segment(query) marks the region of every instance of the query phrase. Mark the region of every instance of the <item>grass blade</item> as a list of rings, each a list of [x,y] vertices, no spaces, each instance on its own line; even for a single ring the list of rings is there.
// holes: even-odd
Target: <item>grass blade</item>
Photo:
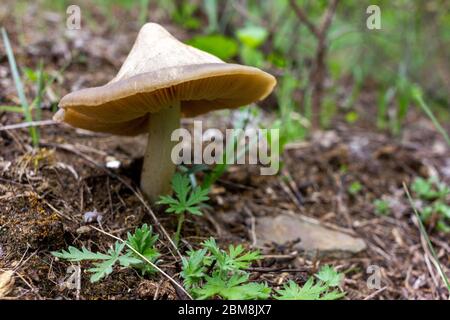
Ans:
[[[142,26],[145,22],[147,22],[148,14],[148,8],[150,0],[140,0],[140,6],[139,21]]]
[[[42,100],[44,92],[44,90],[46,86],[44,86],[44,76],[43,65],[43,61],[41,60],[39,64],[38,76],[37,83],[37,90],[36,88],[37,95],[35,100],[36,112],[36,120],[38,121],[42,120],[42,115],[41,117],[42,111]]]
[[[45,87],[44,84],[44,79],[43,62],[44,61],[40,60],[38,71],[36,94],[35,100],[33,102],[36,108],[36,112],[35,115],[36,121],[41,121],[42,117],[42,100],[44,92]],[[38,141],[40,140],[40,132],[38,127],[36,127],[36,133]]]
[[[23,109],[19,106],[8,106],[4,105],[6,106],[0,106],[0,112],[8,112],[23,113]]]
[[[425,102],[422,95],[421,90],[418,88],[414,88],[413,91],[413,97],[415,100],[426,114],[431,120],[433,123],[435,127],[441,134],[444,138],[449,146],[450,146],[450,138],[448,134],[445,130],[440,124],[434,115],[429,107]]]
[[[11,70],[16,89],[19,97],[25,118],[28,123],[33,121],[28,102],[25,93],[24,89],[17,66],[12,48],[6,31],[3,27],[1,30],[2,36]],[[32,141],[34,147],[37,147],[39,143],[37,132],[37,129],[34,127],[30,127],[29,130]]]
[[[441,265],[439,261],[436,253],[429,237],[421,219],[417,209],[416,208],[407,186],[404,182],[403,186],[411,206],[414,212],[416,217],[419,224],[419,228],[422,235],[426,241],[432,256],[435,261],[435,265],[438,270],[441,277],[443,281],[446,286],[449,293],[450,295],[450,283],[448,278],[444,272]]]

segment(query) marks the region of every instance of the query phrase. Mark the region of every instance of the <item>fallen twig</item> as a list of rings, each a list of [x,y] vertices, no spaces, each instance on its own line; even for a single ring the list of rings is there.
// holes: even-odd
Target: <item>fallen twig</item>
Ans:
[[[296,268],[292,269],[281,267],[276,267],[274,268],[248,268],[245,270],[252,272],[266,273],[275,272],[284,272],[291,273],[302,272],[306,272],[311,270],[312,269],[308,267],[300,268]]]
[[[251,246],[251,247],[255,247],[257,243],[256,228],[256,220],[253,214],[250,209],[246,206],[244,206],[244,210],[250,218],[251,224],[251,228],[250,232],[252,241]]]
[[[43,120],[41,121],[37,121],[25,122],[17,124],[2,126],[0,127],[0,131],[12,130],[25,128],[42,126],[55,125],[59,124],[61,123],[53,120]]]
[[[388,288],[387,287],[386,285],[385,287],[383,287],[379,289],[363,299],[364,300],[370,300],[374,298],[376,296]]]

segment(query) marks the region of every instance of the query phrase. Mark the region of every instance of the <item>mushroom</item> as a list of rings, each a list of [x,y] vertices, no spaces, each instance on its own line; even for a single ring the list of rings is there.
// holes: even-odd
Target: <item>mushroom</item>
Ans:
[[[171,160],[171,150],[175,143],[171,141],[171,133],[180,126],[180,116],[191,117],[211,111],[226,108],[236,108],[265,98],[272,90],[276,83],[274,76],[253,67],[226,63],[212,55],[180,42],[161,26],[154,23],[147,23],[142,27],[132,48],[117,75],[108,83],[102,86],[83,89],[68,94],[61,99],[58,112],[54,116],[55,120],[66,122],[72,126],[93,131],[132,136],[148,132],[148,141],[141,176],[141,189],[150,202],[154,203],[160,195],[170,193],[170,181],[176,167]]]

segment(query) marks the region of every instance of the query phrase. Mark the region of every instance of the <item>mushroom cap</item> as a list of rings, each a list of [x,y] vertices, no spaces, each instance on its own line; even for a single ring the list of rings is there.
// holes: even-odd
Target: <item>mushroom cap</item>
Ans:
[[[277,81],[273,76],[254,67],[226,63],[215,56],[182,43],[176,39],[160,25],[153,23],[147,23],[141,28],[133,47],[118,73],[110,82],[103,86],[88,88],[70,93],[63,97],[59,104],[60,109],[55,115],[53,119],[66,122],[73,126],[93,131],[106,132],[121,135],[135,135],[147,131],[148,117],[173,104],[179,102],[183,116],[194,116],[218,109],[239,107],[265,98],[272,91]]]

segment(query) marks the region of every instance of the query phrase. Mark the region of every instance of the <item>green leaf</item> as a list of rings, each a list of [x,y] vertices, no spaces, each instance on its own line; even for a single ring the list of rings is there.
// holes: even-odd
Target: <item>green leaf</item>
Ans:
[[[420,217],[422,221],[427,222],[431,217],[433,213],[433,208],[430,206],[425,206],[420,212]]]
[[[119,256],[118,260],[119,264],[123,267],[134,267],[144,262],[140,259],[142,258],[137,258],[133,257],[129,252],[127,254]]]
[[[109,258],[106,260],[98,263],[94,263],[94,267],[87,270],[92,273],[93,273],[90,279],[91,282],[96,282],[100,280],[108,275],[112,273],[114,265],[119,261],[119,257],[122,251],[125,246],[125,242],[121,243],[116,242],[113,248],[108,250],[108,254]]]
[[[178,173],[177,173],[173,176],[172,181],[172,187],[180,202],[185,203],[186,203],[187,199],[187,196],[191,188],[189,178],[185,175]]]
[[[145,224],[140,228],[136,228],[135,233],[133,234],[128,233],[128,237],[127,242],[116,242],[113,247],[108,250],[107,253],[94,253],[84,247],[80,250],[74,247],[70,246],[67,251],[63,250],[60,252],[52,252],[53,256],[73,262],[78,261],[101,261],[99,262],[94,262],[94,267],[87,270],[92,273],[91,282],[96,282],[110,274],[117,263],[123,267],[132,267],[138,269],[144,274],[152,273],[156,271],[150,264],[132,250],[128,249],[126,253],[121,253],[127,244],[146,258],[153,263],[157,264],[157,259],[160,255],[155,246],[158,236],[152,232],[152,228]]]
[[[273,65],[276,67],[281,68],[285,68],[287,65],[287,61],[285,57],[281,54],[276,52],[272,52],[267,56],[267,60]]]
[[[295,282],[291,280],[286,284],[284,284],[283,288],[279,290],[276,290],[278,294],[275,298],[278,300],[335,300],[340,298],[344,296],[344,293],[339,293],[338,291],[334,291],[328,292],[328,285],[321,283],[314,283],[314,279],[310,278],[304,285],[303,287],[298,286]]]
[[[205,258],[207,251],[204,247],[203,249],[188,252],[188,257],[182,257],[182,271],[180,274],[184,280],[184,284],[188,289],[198,284],[205,275],[206,268],[205,263]]]
[[[92,273],[91,277],[90,278],[90,282],[94,283],[98,281],[112,273],[114,264],[116,263],[117,259],[110,259],[112,260],[107,260],[101,263],[96,263],[94,268],[91,268],[87,270]]]
[[[110,256],[106,254],[100,253],[95,253],[90,251],[84,247],[80,250],[75,247],[71,246],[67,249],[69,251],[63,250],[60,252],[51,252],[54,256],[62,259],[74,262],[78,261],[91,260],[106,260],[110,259]]]
[[[339,286],[342,280],[344,275],[336,271],[332,266],[326,265],[319,270],[319,271],[316,275],[317,278],[323,282],[328,286],[332,287],[336,287]]]
[[[351,195],[355,195],[359,193],[362,189],[363,188],[362,184],[358,181],[353,181],[355,182],[352,182],[348,189],[348,191]]]
[[[102,262],[95,263],[93,268],[88,269],[89,272],[93,273],[90,279],[91,282],[96,282],[110,274],[113,270],[113,266],[119,261],[119,256],[125,245],[125,243],[116,243],[114,248],[108,250],[108,254],[98,253],[94,253],[83,247],[82,250],[80,250],[74,247],[69,247],[67,251],[63,250],[60,252],[52,252],[53,255],[62,259],[74,262],[76,261],[93,260],[102,260]]]
[[[444,203],[440,202],[436,202],[434,206],[434,210],[443,217],[447,219],[450,219],[450,206],[449,206]]]
[[[441,220],[439,220],[436,225],[437,230],[442,232],[445,233],[450,233],[450,227],[445,221]]]
[[[271,289],[265,284],[251,283],[243,284],[248,281],[248,274],[233,274],[229,279],[224,279],[218,276],[210,277],[206,277],[206,284],[201,288],[194,289],[193,291],[198,298],[202,300],[218,296],[225,299],[242,300],[266,299],[269,297]]]
[[[221,256],[221,251],[213,237],[210,237],[210,238],[206,240],[202,243],[203,247],[207,249],[216,257]]]
[[[244,46],[241,50],[240,55],[242,60],[245,64],[257,67],[263,67],[264,65],[265,60],[264,55],[259,49],[256,49],[252,47]]]
[[[351,124],[355,123],[358,119],[359,117],[358,113],[354,111],[351,111],[345,114],[345,118],[346,122],[350,123]]]
[[[158,235],[153,233],[152,227],[145,224],[140,227],[141,228],[136,228],[134,234],[128,234],[127,244],[143,256],[152,263],[156,264],[160,254],[155,246],[158,239]],[[135,268],[140,270],[144,274],[150,274],[156,272],[153,266],[151,266],[148,262],[144,260],[132,250],[128,249],[128,256],[120,257],[126,260],[124,262],[131,264]],[[122,260],[121,263],[123,265]]]
[[[257,26],[248,26],[238,30],[236,34],[239,40],[245,45],[251,48],[256,48],[263,44],[266,39],[268,35],[268,31],[265,28]]]
[[[231,245],[229,247],[229,257],[232,262],[230,264],[233,268],[243,270],[241,269],[246,269],[250,267],[251,263],[254,261],[260,260],[261,256],[259,252],[257,251],[253,251],[245,252],[245,250],[242,245],[235,246]]]
[[[375,199],[377,200],[374,200],[373,204],[375,208],[375,213],[378,215],[389,215],[390,211],[390,205],[389,201],[380,199]]]
[[[238,287],[235,287],[234,290],[230,290],[227,292],[227,296],[223,296],[230,300],[251,300],[268,299],[271,293],[271,288],[268,287],[267,283],[260,283],[253,282],[245,284]]]
[[[218,247],[216,243],[214,238],[211,237],[203,243],[203,246],[209,250],[216,260],[219,269],[224,272],[237,272],[246,269],[250,266],[252,262],[261,259],[259,252],[253,251],[246,252],[242,245],[235,246],[231,245],[229,247],[229,251],[228,253]]]
[[[158,235],[153,233],[152,227],[145,224],[140,227],[141,228],[136,228],[134,234],[128,233],[128,238],[127,243],[134,249],[141,254],[145,256],[147,252],[152,252],[156,249],[154,247],[158,239]]]
[[[234,57],[238,52],[238,44],[234,39],[216,34],[218,35],[211,35],[197,36],[190,39],[187,43],[192,46],[212,54],[218,57],[223,60],[228,60]]]
[[[179,201],[170,196],[160,196],[160,200],[156,203],[159,204],[165,204],[169,206],[174,206],[179,204]]]
[[[200,187],[196,187],[191,194],[186,204],[188,206],[193,206],[201,203],[208,200],[210,198],[207,196],[209,192],[209,189],[203,189]]]
[[[439,198],[441,199],[445,197],[450,194],[450,187],[445,184],[440,182],[435,178],[432,177],[428,179],[429,180],[419,177],[414,180],[412,186],[411,184],[411,188],[416,194],[416,195],[425,200],[434,200]]]
[[[435,194],[434,193],[432,189],[432,184],[428,181],[425,179],[419,177],[415,179],[411,187],[411,188],[419,197],[427,199],[432,198],[433,198]]]
[[[188,257],[182,257],[182,270],[181,275],[184,280],[184,284],[197,299],[206,299],[214,297],[220,297],[224,299],[267,299],[270,295],[271,290],[266,284],[254,283],[248,283],[249,273],[244,270],[249,267],[252,262],[261,259],[259,252],[253,251],[246,252],[242,245],[229,245],[228,252],[219,248],[214,238],[211,237],[202,243],[203,249],[188,252]]]
[[[165,212],[179,214],[186,212],[197,215],[201,215],[200,206],[203,202],[209,199],[207,195],[209,193],[209,189],[205,189],[200,187],[199,186],[192,190],[190,182],[189,177],[185,174],[176,173],[172,179],[172,187],[174,191],[176,197],[168,196],[161,196],[159,201],[156,203],[161,204],[169,205]]]

